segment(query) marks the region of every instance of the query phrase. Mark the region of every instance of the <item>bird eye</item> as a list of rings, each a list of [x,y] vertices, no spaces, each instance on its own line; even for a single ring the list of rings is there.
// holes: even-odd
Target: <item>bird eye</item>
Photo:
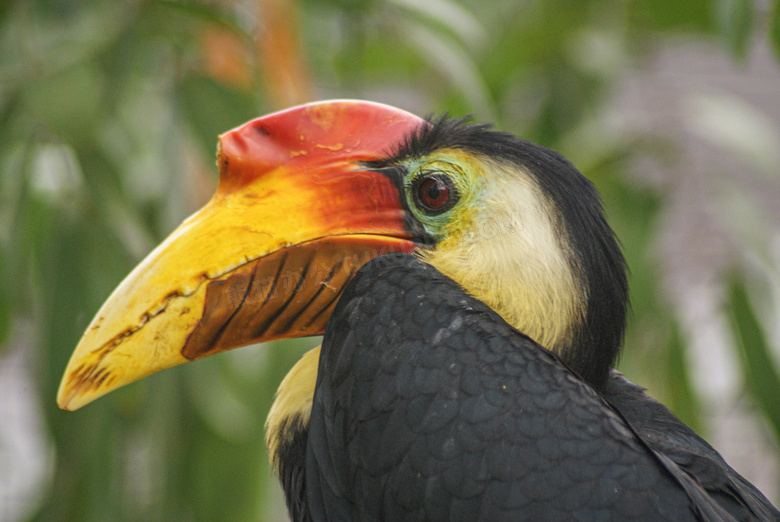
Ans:
[[[440,214],[452,208],[458,200],[459,195],[455,186],[451,179],[447,176],[443,174],[437,173],[422,176],[416,180],[413,186],[413,196],[418,207],[430,214]]]

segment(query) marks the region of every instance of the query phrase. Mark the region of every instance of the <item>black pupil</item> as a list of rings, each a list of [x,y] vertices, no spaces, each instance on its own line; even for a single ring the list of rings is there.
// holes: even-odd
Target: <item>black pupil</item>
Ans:
[[[420,201],[427,207],[433,209],[438,209],[445,205],[449,200],[450,192],[449,188],[445,182],[438,178],[429,178],[423,182],[420,188]]]

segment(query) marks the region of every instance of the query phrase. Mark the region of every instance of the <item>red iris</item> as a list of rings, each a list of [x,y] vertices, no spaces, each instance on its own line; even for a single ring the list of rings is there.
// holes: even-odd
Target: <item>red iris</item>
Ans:
[[[443,208],[449,202],[451,194],[450,188],[444,180],[438,177],[429,177],[419,185],[418,192],[419,201],[427,208],[431,210],[438,210]]]

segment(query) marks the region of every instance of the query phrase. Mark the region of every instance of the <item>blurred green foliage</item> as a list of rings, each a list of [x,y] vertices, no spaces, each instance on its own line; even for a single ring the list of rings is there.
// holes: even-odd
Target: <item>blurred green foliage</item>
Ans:
[[[777,400],[780,395],[780,377],[774,365],[771,346],[754,310],[744,283],[737,280],[731,283],[730,292],[731,314],[735,332],[743,353],[742,361],[747,385],[755,399],[766,413],[776,437],[780,440],[780,401]]]
[[[217,180],[213,160],[217,134],[256,116],[280,108],[268,80],[284,68],[255,44],[258,32],[275,30],[264,25],[262,3],[221,1],[7,0],[0,3],[0,347],[24,346],[55,452],[54,475],[32,513],[32,520],[271,520],[285,517],[264,451],[263,424],[277,384],[312,340],[287,343],[284,350],[248,348],[170,370],[136,383],[72,414],[57,410],[54,399],[61,374],[75,344],[102,301],[139,260],[186,216],[208,200]],[[470,114],[565,153],[598,185],[632,268],[633,317],[622,367],[695,427],[702,427],[677,320],[659,292],[657,258],[647,255],[654,242],[661,196],[625,177],[626,159],[638,150],[661,157],[669,151],[663,145],[587,134],[594,115],[604,104],[622,66],[647,54],[665,36],[686,34],[704,38],[743,59],[755,32],[766,30],[780,57],[780,1],[775,1],[769,16],[757,16],[753,0],[498,0],[489,4],[476,0],[305,0],[293,6],[300,31],[300,63],[310,90],[324,97],[367,97],[424,113]],[[735,325],[746,344],[742,353],[748,390],[776,428],[780,423],[770,349],[739,284],[729,303],[737,309]],[[655,332],[652,349],[642,348],[649,330]]]
[[[770,37],[776,56],[780,59],[780,1],[776,0],[772,9],[769,32]]]

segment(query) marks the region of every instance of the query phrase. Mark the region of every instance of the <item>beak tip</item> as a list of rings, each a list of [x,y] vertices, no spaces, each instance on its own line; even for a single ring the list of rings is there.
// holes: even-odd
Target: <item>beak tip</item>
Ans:
[[[57,394],[57,403],[59,408],[69,411],[77,410],[118,387],[114,382],[113,375],[101,365],[86,366],[82,364],[73,369],[72,364],[66,369]],[[105,382],[108,376],[112,377],[111,382]]]
[[[83,396],[80,396],[78,386],[67,385],[64,378],[57,395],[57,404],[60,409],[68,411],[73,411],[80,408],[83,404],[80,403]]]
[[[64,393],[60,392],[57,397],[57,404],[60,409],[67,411],[73,411],[79,408],[73,405],[73,392],[68,393]]]
[[[75,411],[90,403],[112,390],[102,390],[98,392],[84,389],[78,386],[74,386],[62,391],[57,395],[57,404],[60,409],[67,411]]]

